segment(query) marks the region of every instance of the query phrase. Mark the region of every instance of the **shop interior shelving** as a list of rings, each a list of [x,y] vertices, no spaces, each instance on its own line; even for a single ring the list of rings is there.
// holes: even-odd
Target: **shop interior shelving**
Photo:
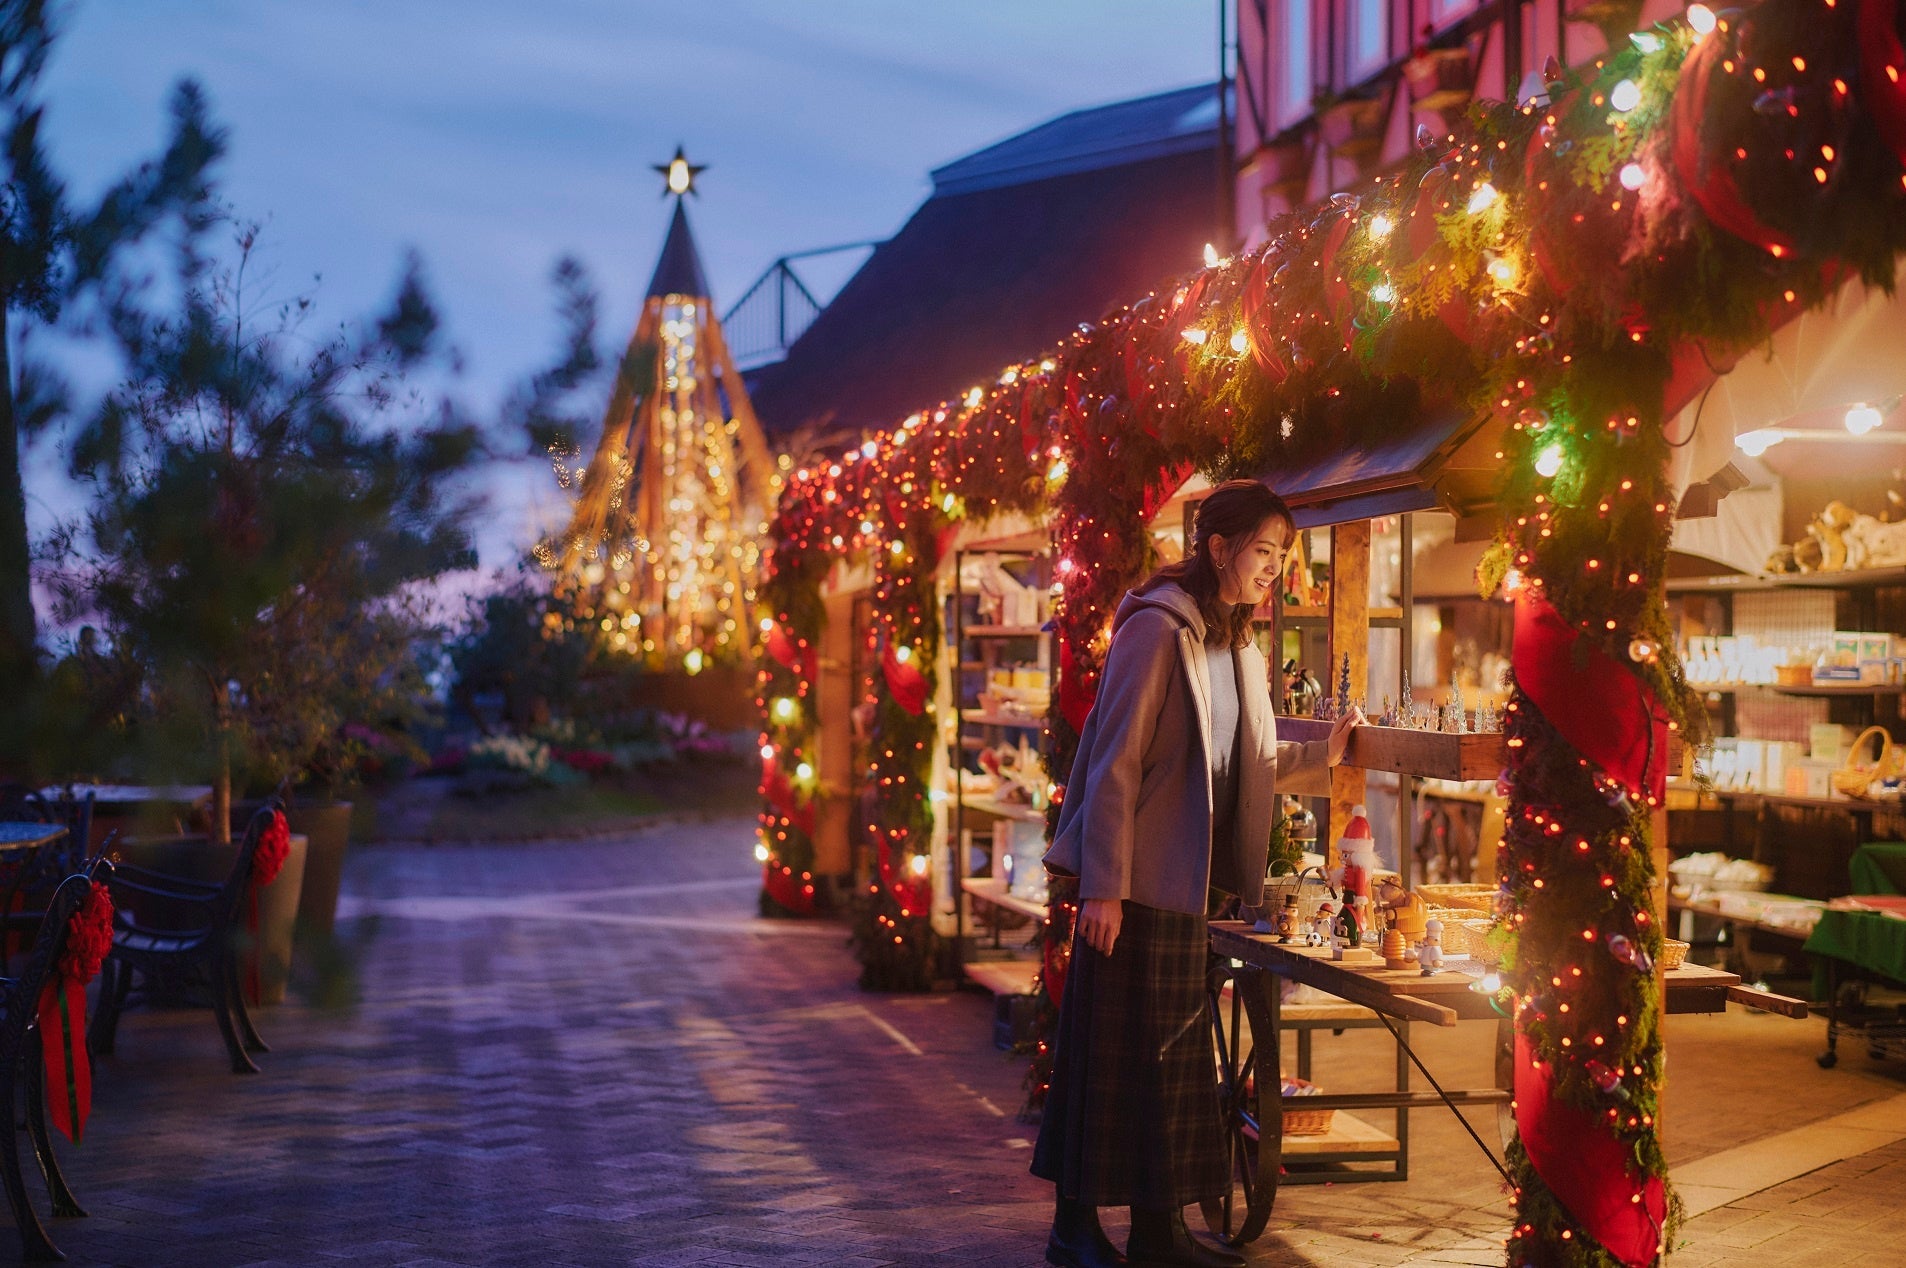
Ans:
[[[1696,840],[1691,832],[1676,842],[1676,853],[1717,848],[1731,856],[1750,858],[1775,868],[1773,890],[1822,900],[1846,889],[1846,858],[1856,842],[1883,834],[1875,819],[1903,823],[1897,802],[1794,795],[1781,790],[1713,789],[1718,820]],[[1832,591],[1835,596],[1831,628],[1817,631],[1823,639],[1835,629],[1906,633],[1899,592],[1906,591],[1906,566],[1874,569],[1775,575],[1745,574],[1670,579],[1667,588],[1672,600],[1716,600],[1720,622],[1715,632],[1736,633],[1736,596],[1784,591]],[[1858,729],[1877,722],[1901,739],[1900,683],[1749,684],[1696,682],[1693,689],[1706,695],[1716,736],[1737,737],[1745,700],[1824,701],[1827,721]],[[1713,904],[1674,899],[1684,937],[1700,932],[1692,918],[1701,917],[1708,936],[1689,939],[1721,950],[1737,967],[1748,967],[1742,956],[1761,938],[1775,941],[1761,950],[1791,955],[1806,933],[1730,915]]]
[[[1047,611],[1048,560],[1036,550],[964,552],[955,560],[956,586],[949,599],[950,628],[957,657],[955,683],[958,725],[949,760],[956,777],[953,829],[949,841],[954,857],[956,933],[966,980],[997,995],[1025,995],[1033,990],[1038,962],[1027,948],[1012,946],[1015,936],[1001,926],[1017,921],[1045,922],[1046,905],[1012,893],[997,859],[1006,825],[1043,826],[1046,814],[1025,803],[967,790],[978,752],[1025,738],[1038,748],[1043,736],[1044,718],[979,705],[979,697],[996,671],[1014,666],[1039,668],[1051,682],[1051,639],[1042,624],[974,620],[980,596],[963,585],[967,560],[977,554],[989,554],[1012,566],[1037,597],[1037,615],[1042,623]],[[984,845],[989,862],[984,874],[973,874],[970,851]],[[984,920],[975,919],[974,903],[988,911]],[[990,927],[990,938],[978,937],[979,925]]]

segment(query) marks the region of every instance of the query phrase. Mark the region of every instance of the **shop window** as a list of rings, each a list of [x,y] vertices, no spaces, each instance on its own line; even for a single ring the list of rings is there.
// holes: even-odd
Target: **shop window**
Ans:
[[[1346,84],[1356,84],[1382,69],[1389,60],[1389,0],[1344,0],[1345,21],[1344,78]]]
[[[1468,15],[1478,7],[1478,0],[1430,0],[1429,14],[1432,25],[1441,28]]]
[[[1275,118],[1280,126],[1288,125],[1310,113],[1314,89],[1312,66],[1313,30],[1311,0],[1278,0],[1276,34],[1281,34]]]

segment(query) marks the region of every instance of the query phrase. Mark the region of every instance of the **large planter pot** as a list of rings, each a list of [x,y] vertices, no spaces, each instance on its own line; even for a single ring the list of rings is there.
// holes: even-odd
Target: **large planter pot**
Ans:
[[[353,802],[310,800],[289,803],[283,811],[290,831],[309,839],[303,885],[297,911],[298,938],[318,943],[327,942],[333,934],[343,863],[350,836]],[[233,803],[232,830],[235,837],[242,834],[252,815],[263,805],[263,801],[251,800]]]
[[[317,803],[299,803],[285,811],[290,831],[305,836],[309,841],[297,918],[299,936],[328,941],[333,935],[342,871],[350,836],[353,806],[348,800]]]
[[[239,939],[241,945],[240,980],[248,1004],[275,1004],[283,1002],[289,977],[292,949],[308,849],[307,837],[293,832],[284,865],[272,883],[256,892],[255,909],[249,901],[241,906]],[[219,845],[202,836],[125,838],[114,851],[115,858],[154,871],[215,884],[223,883],[229,875],[236,855],[236,842]]]

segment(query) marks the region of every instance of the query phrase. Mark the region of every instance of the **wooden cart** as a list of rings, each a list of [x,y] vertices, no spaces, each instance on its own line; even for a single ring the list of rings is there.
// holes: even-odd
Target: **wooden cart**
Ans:
[[[1511,1129],[1513,1026],[1488,996],[1471,988],[1477,976],[1454,967],[1425,978],[1419,971],[1332,962],[1329,949],[1284,943],[1239,921],[1213,921],[1210,926],[1213,957],[1210,1003],[1218,1050],[1221,1108],[1233,1182],[1224,1198],[1203,1207],[1208,1226],[1229,1244],[1241,1245],[1257,1239],[1269,1219],[1284,1168],[1283,1103],[1275,1044],[1266,1045],[1262,1080],[1253,1036],[1277,1035],[1283,1020],[1279,989],[1283,979],[1305,983],[1339,999],[1371,1009],[1396,1039],[1401,1056],[1397,1091],[1304,1096],[1298,1108],[1318,1110],[1449,1108],[1500,1171],[1501,1163],[1459,1112],[1466,1107],[1495,1105],[1500,1138],[1506,1143]],[[1494,1021],[1496,1084],[1489,1089],[1444,1090],[1408,1045],[1408,1022],[1453,1026],[1464,1020]],[[1670,1013],[1722,1012],[1729,1000],[1793,1016],[1806,1016],[1806,1003],[1744,989],[1736,974],[1690,964],[1665,973],[1665,1010]],[[1402,1179],[1407,1176],[1407,1137],[1399,1132],[1402,1143],[1391,1152],[1364,1155],[1395,1158],[1396,1168],[1373,1178]],[[1412,1090],[1401,1057],[1422,1074],[1433,1090]],[[1358,1179],[1357,1174],[1330,1174],[1335,1180]]]

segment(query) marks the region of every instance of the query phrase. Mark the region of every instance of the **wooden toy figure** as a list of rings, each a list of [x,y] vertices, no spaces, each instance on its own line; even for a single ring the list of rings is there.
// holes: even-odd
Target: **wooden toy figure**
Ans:
[[[1424,939],[1417,949],[1417,959],[1422,975],[1427,976],[1433,975],[1440,969],[1442,961],[1441,937],[1442,925],[1439,920],[1431,919],[1426,922]]]
[[[1354,907],[1347,898],[1338,911],[1332,924],[1333,934],[1333,947],[1341,943],[1344,947],[1353,948],[1359,946],[1361,931]]]
[[[1377,865],[1374,838],[1362,802],[1352,806],[1351,815],[1338,842],[1342,871],[1341,887],[1344,906],[1360,908],[1364,923],[1369,923],[1372,877]]]
[[[1296,936],[1299,926],[1299,919],[1296,895],[1286,894],[1282,907],[1276,913],[1274,927],[1279,943],[1290,944]]]
[[[1330,946],[1332,941],[1332,931],[1336,914],[1336,905],[1327,900],[1319,905],[1315,915],[1309,925],[1305,944],[1313,946]]]

